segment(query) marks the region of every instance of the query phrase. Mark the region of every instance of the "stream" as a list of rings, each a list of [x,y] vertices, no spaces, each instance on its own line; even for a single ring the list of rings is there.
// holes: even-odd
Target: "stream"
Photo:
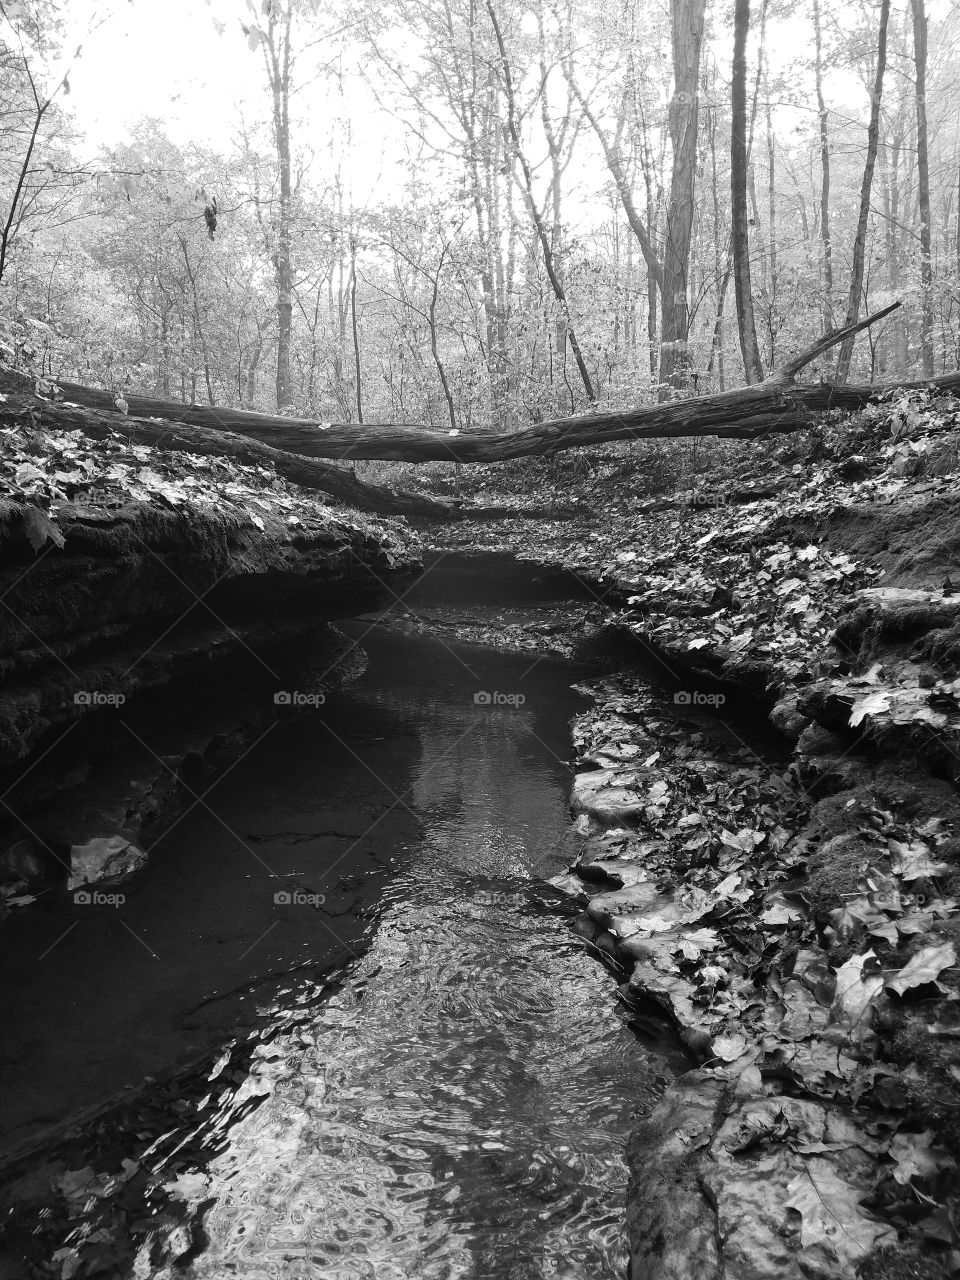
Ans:
[[[343,627],[370,658],[360,679],[314,705],[279,708],[274,722],[178,818],[116,902],[78,905],[65,891],[9,919],[0,945],[6,969],[19,975],[0,995],[0,1018],[16,1033],[0,1064],[0,1140],[6,1149],[34,1140],[35,1151],[8,1172],[0,1244],[0,1276],[247,1277],[251,1280],[538,1279],[594,1280],[625,1275],[623,1146],[634,1119],[659,1095],[663,1063],[638,1042],[616,1001],[616,983],[570,926],[577,904],[551,884],[577,853],[567,808],[571,777],[568,721],[588,703],[570,687],[589,673],[573,664],[392,632],[359,619]],[[242,696],[266,698],[276,681],[251,671]]]

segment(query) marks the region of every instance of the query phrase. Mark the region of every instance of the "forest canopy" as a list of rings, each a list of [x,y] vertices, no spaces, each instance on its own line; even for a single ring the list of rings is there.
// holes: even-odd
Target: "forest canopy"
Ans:
[[[79,39],[77,9],[55,0],[4,0],[0,7],[0,358],[42,379],[67,380],[166,399],[356,423],[412,423],[454,433],[504,429],[585,412],[622,410],[679,394],[716,394],[768,375],[819,335],[901,300],[904,305],[856,341],[824,353],[821,377],[864,382],[937,377],[960,368],[960,139],[954,126],[960,89],[960,14],[944,5],[839,3],[834,0],[674,0],[669,4],[591,0],[386,0],[375,7],[360,0],[219,0],[198,8],[184,37],[235,67],[245,93],[225,147],[213,147],[200,118],[195,141],[173,138],[162,120],[144,117],[94,146],[71,110],[71,84],[82,82],[95,44],[108,40],[118,12],[92,10]],[[382,181],[357,182],[376,132],[393,155]]]

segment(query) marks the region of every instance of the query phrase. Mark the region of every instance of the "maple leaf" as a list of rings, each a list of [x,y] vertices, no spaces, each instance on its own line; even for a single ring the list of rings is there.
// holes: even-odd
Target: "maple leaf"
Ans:
[[[845,1274],[853,1274],[857,1264],[881,1242],[895,1237],[891,1229],[866,1218],[859,1206],[860,1192],[840,1177],[828,1160],[814,1156],[808,1160],[804,1170],[788,1184],[786,1208],[800,1214],[800,1240],[803,1248],[823,1247],[845,1267]]]
[[[887,710],[894,693],[889,690],[880,690],[862,697],[855,702],[850,714],[849,723],[851,727],[857,727],[867,715],[874,716]]]
[[[912,957],[904,967],[886,980],[886,987],[899,995],[903,994],[906,990],[929,983],[935,983],[943,970],[952,967],[956,962],[955,948],[951,941],[940,945],[933,945],[923,948]]]

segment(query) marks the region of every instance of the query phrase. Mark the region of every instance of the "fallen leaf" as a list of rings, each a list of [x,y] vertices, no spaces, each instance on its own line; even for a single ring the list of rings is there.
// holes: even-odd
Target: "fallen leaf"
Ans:
[[[931,1131],[927,1130],[917,1134],[900,1132],[890,1140],[889,1155],[895,1162],[893,1173],[895,1180],[902,1185],[906,1185],[914,1177],[923,1178],[935,1175],[947,1162],[948,1158],[943,1155],[936,1157],[931,1150],[933,1135]]]
[[[57,526],[41,511],[33,506],[27,505],[22,508],[22,524],[25,535],[36,553],[49,539],[59,548],[63,548],[65,541],[64,537]]]
[[[940,973],[956,964],[956,954],[952,941],[923,948],[912,957],[902,969],[886,979],[886,988],[900,995],[909,989],[929,983],[936,983]]]
[[[850,714],[849,723],[850,727],[857,727],[867,715],[874,716],[888,709],[893,695],[890,690],[880,690],[857,700],[854,704]]]
[[[713,1055],[725,1062],[733,1062],[747,1051],[748,1043],[747,1038],[741,1033],[735,1033],[717,1036],[713,1039],[711,1047]]]
[[[165,1190],[176,1199],[185,1200],[197,1199],[203,1196],[209,1184],[206,1176],[201,1173],[180,1173],[170,1182],[163,1184]]]
[[[831,1010],[831,1023],[845,1027],[857,1038],[862,1038],[870,1029],[872,1018],[872,1004],[884,987],[884,978],[879,972],[864,974],[866,962],[877,959],[872,949],[861,955],[854,955],[841,966],[836,975],[836,992]]]
[[[950,869],[949,865],[941,861],[934,861],[930,855],[930,849],[919,841],[908,844],[891,840],[889,844],[891,852],[891,869],[905,880],[910,881],[946,875]]]
[[[860,1210],[858,1201],[863,1192],[842,1179],[828,1160],[814,1156],[806,1162],[806,1168],[788,1184],[786,1206],[800,1215],[800,1242],[804,1249],[821,1246],[844,1266],[844,1274],[853,1275],[858,1263],[881,1242],[893,1238],[894,1234],[890,1228],[867,1219]]]

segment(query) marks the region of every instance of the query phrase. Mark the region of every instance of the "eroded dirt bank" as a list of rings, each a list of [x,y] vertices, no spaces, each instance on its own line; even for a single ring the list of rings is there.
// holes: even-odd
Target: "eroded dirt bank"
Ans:
[[[149,825],[171,810],[185,764],[214,756],[253,733],[273,703],[255,708],[239,692],[245,683],[272,675],[275,694],[283,694],[283,656],[308,636],[320,689],[346,674],[337,655],[353,649],[329,625],[389,598],[420,569],[415,539],[400,525],[325,504],[262,467],[176,454],[162,457],[117,435],[97,443],[72,432],[43,427],[38,412],[28,430],[21,427],[2,436],[0,492],[0,714],[0,912],[26,904],[39,886],[65,873],[77,885],[139,865]],[[159,739],[148,746],[131,700],[156,697],[152,723],[163,720],[164,689],[203,682],[228,662],[247,663],[248,678],[237,672],[235,694],[210,711],[205,730],[187,716],[165,724]]]

